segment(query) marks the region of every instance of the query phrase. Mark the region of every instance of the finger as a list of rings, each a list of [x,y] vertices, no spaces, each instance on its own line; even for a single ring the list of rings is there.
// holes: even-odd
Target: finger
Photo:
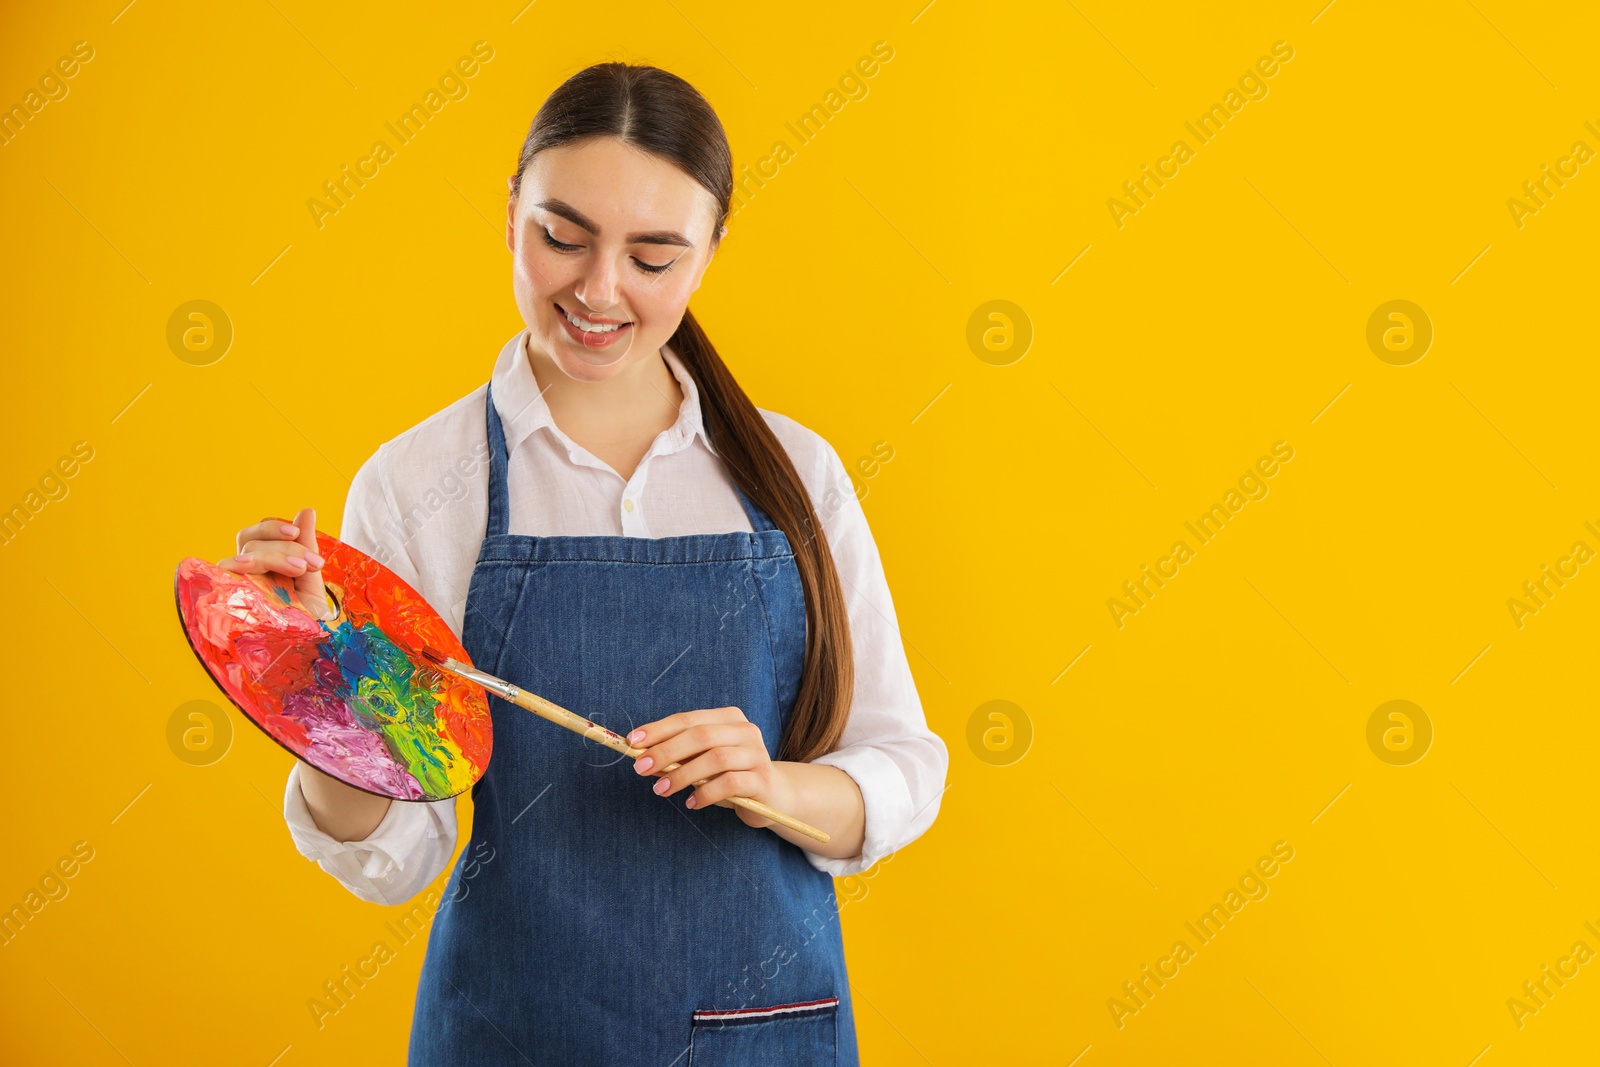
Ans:
[[[240,530],[236,535],[236,551],[243,552],[245,544],[252,540],[293,540],[301,534],[301,529],[293,521],[269,516],[257,523]]]
[[[298,553],[304,550],[292,543],[280,543],[276,546],[264,546],[259,542],[252,542],[255,548],[219,562],[218,566],[235,573],[252,574],[277,573],[292,577],[298,577],[306,573],[309,565],[304,557]],[[282,545],[290,545],[294,551],[285,551]]]
[[[697,783],[730,771],[749,770],[757,766],[760,759],[765,759],[765,752],[759,754],[748,748],[715,748],[697,757],[665,775],[661,776],[652,788],[661,796],[671,796]]]
[[[656,744],[691,727],[705,723],[722,723],[747,721],[741,709],[735,706],[682,712],[639,726],[628,735],[628,741],[636,747]]]
[[[308,549],[297,541],[252,541],[246,543],[241,550],[240,555],[250,554],[271,557],[280,557],[296,558],[307,565],[309,570],[319,570],[326,561],[313,550]]]
[[[762,732],[757,724],[746,722],[703,724],[693,726],[649,748],[636,760],[635,768],[640,774],[657,773],[673,763],[683,763],[711,749],[719,747],[747,747],[765,750]]]
[[[761,777],[754,771],[731,771],[717,776],[697,787],[686,800],[689,807],[702,808],[725,803],[729,798],[736,797],[754,798],[762,789]]]

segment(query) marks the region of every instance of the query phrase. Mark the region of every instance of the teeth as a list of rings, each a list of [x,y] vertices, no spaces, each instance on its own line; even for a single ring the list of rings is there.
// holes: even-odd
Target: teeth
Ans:
[[[613,332],[626,324],[597,325],[589,323],[562,309],[568,321],[581,330],[588,333],[602,333]]]

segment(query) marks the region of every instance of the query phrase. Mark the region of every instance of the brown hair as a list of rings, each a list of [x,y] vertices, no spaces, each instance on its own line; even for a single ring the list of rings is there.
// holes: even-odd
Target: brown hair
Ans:
[[[779,758],[803,763],[834,750],[843,732],[853,689],[853,663],[846,609],[837,571],[813,505],[788,454],[732,374],[688,308],[668,344],[681,359],[700,392],[703,416],[733,480],[790,540],[804,593],[807,627],[804,666],[794,707],[779,745]],[[579,71],[551,93],[534,117],[521,151],[511,193],[515,199],[528,163],[543,150],[600,136],[612,136],[675,164],[712,194],[718,207],[710,244],[714,251],[729,213],[734,182],[730,148],[720,120],[701,94],[680,77],[653,66],[606,62]]]

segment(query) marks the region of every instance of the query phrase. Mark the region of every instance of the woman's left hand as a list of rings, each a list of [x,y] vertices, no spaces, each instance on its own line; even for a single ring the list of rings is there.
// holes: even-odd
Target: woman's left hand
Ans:
[[[678,713],[640,726],[628,735],[628,743],[648,751],[636,760],[635,770],[642,775],[660,775],[660,769],[677,762],[682,765],[661,778],[654,787],[658,795],[671,796],[705,778],[686,801],[687,806],[698,809],[714,804],[733,808],[736,815],[748,825],[759,828],[773,825],[773,821],[726,801],[728,797],[739,796],[758,800],[780,811],[792,806],[787,797],[788,786],[779,764],[770,760],[759,725],[749,722],[738,707],[727,707]]]

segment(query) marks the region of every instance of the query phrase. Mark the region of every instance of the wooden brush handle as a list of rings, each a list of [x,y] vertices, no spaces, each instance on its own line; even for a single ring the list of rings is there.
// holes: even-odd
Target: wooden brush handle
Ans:
[[[620,735],[537,695],[518,688],[514,703],[550,721],[574,731],[613,750],[633,758],[643,755],[646,750],[633,747]],[[737,805],[801,834],[823,843],[829,842],[830,836],[825,832],[754,799],[735,796],[719,801],[718,805]],[[674,763],[653,772],[654,777],[665,774],[680,767],[680,763]],[[698,787],[708,780],[692,783]]]

